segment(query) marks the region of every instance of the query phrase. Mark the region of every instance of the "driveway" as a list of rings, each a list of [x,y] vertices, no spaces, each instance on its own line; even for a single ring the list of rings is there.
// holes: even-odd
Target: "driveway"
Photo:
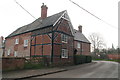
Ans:
[[[42,76],[34,77],[37,78],[118,78],[118,64],[120,63],[108,61],[94,61],[97,63],[93,64],[86,65],[80,66],[82,65],[78,65],[78,67],[67,71],[56,73]]]

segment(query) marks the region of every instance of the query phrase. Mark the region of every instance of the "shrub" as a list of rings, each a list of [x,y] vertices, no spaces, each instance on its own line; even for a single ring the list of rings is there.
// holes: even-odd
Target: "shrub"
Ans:
[[[92,61],[92,57],[90,56],[86,56],[86,63],[90,63]]]
[[[77,66],[77,64],[90,63],[92,61],[92,57],[91,56],[81,55],[75,55],[74,58],[74,64],[76,64]]]

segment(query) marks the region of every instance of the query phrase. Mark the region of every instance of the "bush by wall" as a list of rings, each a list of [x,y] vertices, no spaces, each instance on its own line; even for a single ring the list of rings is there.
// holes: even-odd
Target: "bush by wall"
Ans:
[[[86,56],[86,63],[90,63],[92,61],[92,57],[90,56]]]
[[[74,64],[76,64],[77,66],[77,64],[90,63],[92,61],[92,57],[91,56],[81,55],[75,55],[74,58]]]

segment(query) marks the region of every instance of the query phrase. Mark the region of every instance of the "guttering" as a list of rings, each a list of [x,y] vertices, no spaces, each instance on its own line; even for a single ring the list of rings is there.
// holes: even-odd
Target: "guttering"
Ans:
[[[36,30],[43,29],[48,27],[52,27],[53,25],[54,24],[44,27],[39,28],[32,30],[21,33],[10,36],[6,37],[5,39],[16,36],[27,33],[32,32]]]

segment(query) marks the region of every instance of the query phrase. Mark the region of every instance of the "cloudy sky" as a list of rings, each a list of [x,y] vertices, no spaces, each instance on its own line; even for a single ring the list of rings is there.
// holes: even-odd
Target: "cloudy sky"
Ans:
[[[36,19],[40,17],[41,15],[41,7],[42,3],[45,3],[48,7],[48,16],[55,14],[64,10],[67,10],[68,14],[75,29],[78,29],[78,25],[82,25],[83,27],[83,34],[87,37],[92,33],[99,33],[103,38],[107,46],[107,48],[110,48],[112,46],[112,42],[116,48],[118,45],[118,8],[118,1],[120,0],[72,0],[81,6],[86,9],[93,14],[100,18],[106,22],[110,24],[110,25],[107,24],[103,22],[92,16],[83,10],[79,8],[79,7],[72,3],[68,0],[16,0],[20,4],[33,15]],[[20,27],[30,23],[34,21],[35,19],[32,17],[26,12],[17,4],[16,5],[15,0],[5,0],[1,0],[0,5],[0,20],[1,24],[0,29],[0,36],[4,36],[5,37],[7,36],[15,30]],[[111,25],[113,26],[110,26]]]

